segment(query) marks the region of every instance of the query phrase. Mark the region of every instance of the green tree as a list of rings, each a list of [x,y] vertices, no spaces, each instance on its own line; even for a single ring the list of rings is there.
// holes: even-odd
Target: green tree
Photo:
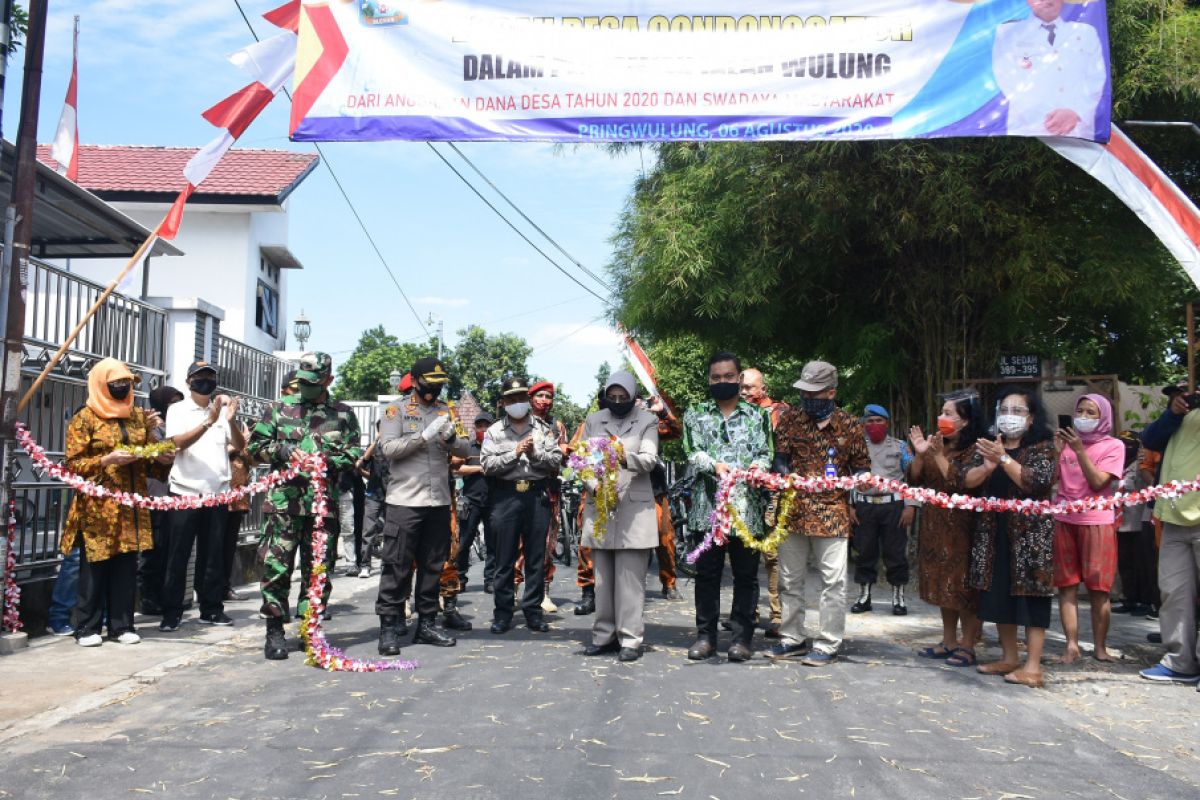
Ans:
[[[349,358],[338,367],[334,393],[339,400],[375,400],[378,395],[394,393],[395,387],[390,385],[389,375],[393,372],[407,373],[416,359],[436,352],[436,340],[432,339],[426,344],[401,343],[395,336],[388,334],[381,324],[363,332],[355,349]]]
[[[576,403],[565,392],[562,384],[558,384],[556,388],[555,399],[552,415],[564,423],[569,435],[573,435],[588,414],[588,409]]]
[[[445,360],[452,376],[451,391],[455,396],[464,387],[471,390],[484,408],[494,410],[499,397],[501,384],[505,378],[514,376],[527,377],[527,360],[532,350],[522,337],[509,333],[490,335],[481,327],[473,325],[458,331],[459,341]]]
[[[790,400],[787,388],[803,360],[821,357],[842,367],[842,398],[851,405],[887,402],[901,420],[928,417],[946,380],[993,376],[999,353],[1016,348],[1062,358],[1071,372],[1116,372],[1134,381],[1155,381],[1174,368],[1168,354],[1181,335],[1181,315],[1170,311],[1195,290],[1148,230],[1108,191],[1036,140],[998,139],[841,143],[670,144],[659,146],[657,165],[640,180],[617,232],[611,272],[618,287],[617,319],[651,344],[658,368],[671,375],[675,356],[698,387],[680,391],[684,400],[703,390],[703,368],[696,355],[718,347],[737,351],[747,365],[763,366],[777,397]],[[1113,27],[1115,113],[1181,119],[1200,118],[1200,12],[1177,0],[1115,0],[1108,5]],[[1186,133],[1161,133],[1175,144],[1168,168],[1187,192],[1199,189],[1200,141]]]

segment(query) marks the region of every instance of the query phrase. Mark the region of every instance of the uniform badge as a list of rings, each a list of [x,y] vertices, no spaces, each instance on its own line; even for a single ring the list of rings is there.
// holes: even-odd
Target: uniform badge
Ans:
[[[385,412],[385,417],[390,420],[396,418],[398,415],[398,409],[393,406],[389,406]]]
[[[414,421],[409,423],[409,432],[417,432],[419,427],[418,422]]]

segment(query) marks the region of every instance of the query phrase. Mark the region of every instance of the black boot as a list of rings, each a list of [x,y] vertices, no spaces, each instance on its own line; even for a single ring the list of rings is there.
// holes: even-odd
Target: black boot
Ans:
[[[407,635],[409,631],[407,621],[407,603],[402,604],[399,617],[397,618],[396,629],[397,636],[402,637]]]
[[[893,587],[893,614],[897,616],[903,616],[908,614],[907,610],[903,585],[897,585]]]
[[[594,613],[596,608],[595,603],[595,591],[594,586],[587,586],[582,588],[582,596],[580,602],[574,607],[574,615],[589,615]]]
[[[282,618],[272,618],[267,620],[266,637],[264,648],[264,655],[267,660],[286,660],[288,655]]]
[[[435,622],[436,615],[421,616],[413,640],[413,644],[428,644],[441,647],[450,647],[456,645],[456,640],[437,627]]]
[[[398,616],[381,616],[378,649],[379,654],[385,656],[397,656],[401,653],[399,627],[403,618]]]
[[[861,589],[859,599],[851,606],[850,613],[858,614],[872,611],[871,592],[871,584],[860,584]]]
[[[446,597],[443,601],[443,605],[444,627],[451,630],[460,631],[470,631],[473,625],[465,619],[460,613],[457,608],[457,601],[456,597]]]

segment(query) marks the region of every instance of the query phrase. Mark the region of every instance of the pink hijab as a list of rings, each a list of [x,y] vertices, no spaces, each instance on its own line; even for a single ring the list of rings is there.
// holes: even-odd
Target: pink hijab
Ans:
[[[1085,394],[1078,399],[1075,407],[1077,412],[1079,404],[1082,400],[1090,400],[1096,404],[1100,411],[1100,421],[1096,429],[1090,433],[1079,433],[1081,440],[1086,444],[1092,444],[1111,435],[1113,419],[1112,409],[1110,402],[1105,396],[1098,394]]]

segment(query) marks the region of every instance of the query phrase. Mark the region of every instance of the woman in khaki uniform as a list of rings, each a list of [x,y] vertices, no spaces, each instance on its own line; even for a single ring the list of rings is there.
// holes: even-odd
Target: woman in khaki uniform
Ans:
[[[80,573],[78,590],[76,640],[82,647],[102,645],[101,622],[107,610],[109,637],[127,645],[141,641],[132,623],[138,552],[153,548],[150,511],[120,505],[114,500],[75,493],[59,546],[64,555],[81,544]],[[106,357],[89,372],[87,404],[71,419],[66,434],[65,464],[68,469],[112,491],[148,495],[147,475],[165,481],[173,455],[162,455],[153,462],[120,448],[124,445],[146,445],[156,440],[155,429],[162,425],[157,413],[134,407],[133,385],[136,378],[124,363]]]
[[[585,506],[582,544],[592,549],[595,577],[596,618],[593,625],[592,642],[584,652],[590,656],[619,651],[620,661],[634,661],[640,657],[644,630],[644,582],[651,552],[658,544],[658,524],[650,474],[657,462],[658,448],[657,419],[653,414],[635,407],[636,383],[630,372],[618,371],[609,376],[605,385],[606,408],[589,416],[584,425],[583,438],[611,437],[621,441],[625,453],[617,480],[618,502],[608,515],[606,530],[599,541],[596,537],[595,486],[588,486],[588,496]]]

